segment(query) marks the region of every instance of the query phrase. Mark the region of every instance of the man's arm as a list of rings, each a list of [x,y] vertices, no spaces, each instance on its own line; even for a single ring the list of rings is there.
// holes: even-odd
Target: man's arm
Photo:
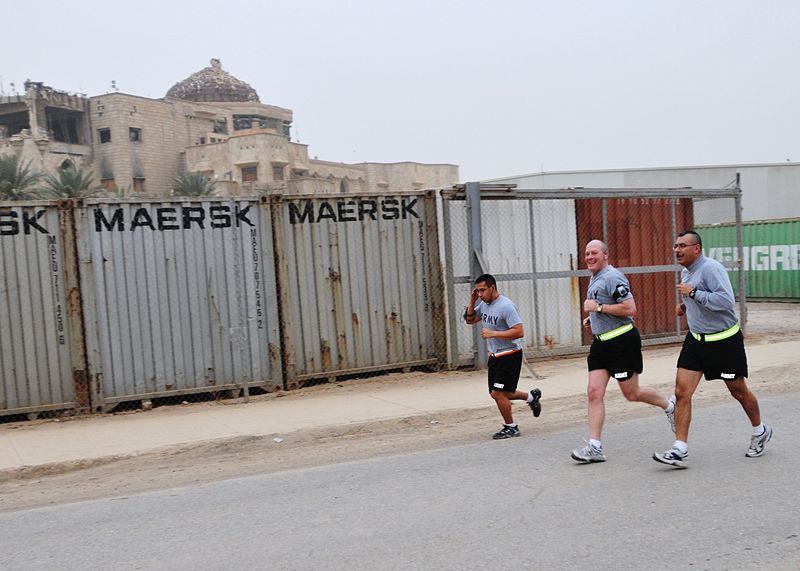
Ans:
[[[504,331],[498,331],[487,329],[483,329],[480,336],[485,339],[491,338],[495,338],[507,340],[515,340],[524,337],[524,329],[522,323],[519,323]]]
[[[472,325],[477,323],[482,320],[475,310],[475,305],[477,301],[478,297],[477,291],[473,289],[470,296],[467,306],[464,313],[464,318],[467,324]]]
[[[713,311],[717,311],[735,308],[735,300],[729,278],[725,269],[721,267],[715,267],[710,271],[707,280],[710,284],[715,284],[710,291],[706,291],[694,288],[695,295],[691,296],[691,290],[688,295],[692,297],[698,303]]]
[[[597,312],[619,317],[635,317],[636,313],[636,307],[634,298],[631,297],[623,301],[615,304],[598,304],[596,300],[586,300],[584,303],[584,310],[587,312]]]

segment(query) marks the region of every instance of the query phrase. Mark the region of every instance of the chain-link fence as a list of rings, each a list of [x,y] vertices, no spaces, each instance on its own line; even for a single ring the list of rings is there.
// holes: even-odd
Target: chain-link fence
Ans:
[[[582,305],[591,275],[584,262],[583,249],[590,240],[599,239],[608,245],[610,263],[628,276],[637,304],[636,324],[646,345],[678,341],[686,325],[675,314],[680,267],[675,262],[672,246],[676,233],[700,224],[731,223],[740,229],[740,189],[601,189],[529,190],[469,183],[464,187],[442,192],[442,231],[445,247],[445,277],[448,289],[449,358],[454,366],[485,362],[485,347],[476,329],[464,324],[462,316],[475,277],[489,272],[497,278],[499,291],[516,303],[525,327],[526,356],[539,357],[586,351],[592,335],[582,326]],[[736,268],[741,262],[734,256],[726,265]],[[741,298],[741,313],[746,308]],[[741,231],[737,245],[741,249]]]

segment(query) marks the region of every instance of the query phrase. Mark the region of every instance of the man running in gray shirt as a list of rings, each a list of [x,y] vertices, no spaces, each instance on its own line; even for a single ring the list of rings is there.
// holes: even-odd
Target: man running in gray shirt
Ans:
[[[495,401],[504,422],[503,427],[493,435],[493,439],[503,439],[520,436],[519,426],[513,420],[511,400],[525,400],[530,407],[534,416],[538,417],[541,411],[540,397],[542,392],[536,387],[527,393],[517,389],[523,359],[522,340],[524,333],[523,324],[516,308],[512,301],[498,292],[495,278],[489,274],[484,274],[476,279],[464,316],[466,323],[471,325],[482,323],[481,337],[486,340],[489,353],[488,368],[488,388],[491,396]]]
[[[773,433],[772,428],[762,423],[758,401],[744,381],[748,374],[747,360],[742,335],[735,312],[735,300],[729,277],[724,267],[717,261],[703,256],[701,236],[693,231],[684,231],[678,235],[673,247],[678,263],[684,267],[677,289],[684,301],[675,307],[677,316],[686,315],[689,331],[685,339],[677,364],[675,421],[676,425],[676,439],[673,447],[662,453],[654,453],[653,460],[679,468],[687,468],[688,447],[687,442],[692,413],[692,397],[703,375],[707,380],[722,379],[733,397],[741,404],[752,425],[750,447],[744,455],[751,458],[761,456]]]
[[[601,435],[605,417],[604,397],[610,378],[614,377],[627,401],[643,402],[664,409],[672,427],[674,404],[671,399],[666,399],[653,389],[639,386],[639,376],[643,370],[640,334],[632,323],[636,313],[636,306],[629,282],[624,274],[608,263],[608,246],[600,240],[592,240],[585,246],[585,263],[592,274],[583,308],[588,315],[583,322],[584,326],[590,326],[594,337],[588,358],[589,379],[587,391],[588,399],[589,441],[585,447],[573,450],[571,456],[577,463],[606,462],[601,439]]]

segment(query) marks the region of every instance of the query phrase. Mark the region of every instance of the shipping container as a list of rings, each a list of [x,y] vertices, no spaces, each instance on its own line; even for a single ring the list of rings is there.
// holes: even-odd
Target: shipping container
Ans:
[[[335,197],[303,196],[273,196],[273,214],[287,382],[290,389],[320,379],[392,368],[404,368],[424,365],[437,366],[445,360],[444,319],[434,196],[431,191],[381,195],[343,194]]]
[[[748,222],[743,224],[742,231],[743,254],[742,259],[745,275],[745,294],[748,299],[781,300],[800,300],[800,219],[780,219]],[[734,290],[738,296],[739,281],[735,264],[738,259],[736,226],[732,224],[719,224],[696,227],[702,238],[705,255],[719,261],[728,267]]]
[[[77,267],[75,258],[74,223],[70,201],[36,201],[27,203],[11,202],[0,203],[0,415],[23,414],[35,415],[43,411],[69,409],[79,411],[89,409],[82,335],[80,297],[77,287]]]
[[[276,305],[270,207],[257,199],[198,199],[150,202],[90,200],[76,211],[82,288],[86,321],[86,342],[94,407],[105,409],[117,402],[257,386],[269,390],[283,387]]]

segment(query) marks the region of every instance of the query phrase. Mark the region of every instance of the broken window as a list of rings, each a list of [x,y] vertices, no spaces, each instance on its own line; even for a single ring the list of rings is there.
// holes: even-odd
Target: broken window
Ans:
[[[145,177],[133,177],[133,192],[143,193],[145,190]]]
[[[274,129],[285,134],[288,128],[284,126],[287,121],[282,121],[276,118],[253,114],[254,115],[233,115],[233,122],[234,130],[250,129],[254,127]]]
[[[54,141],[72,144],[83,144],[81,137],[83,112],[52,108],[46,108],[45,112],[47,127],[49,133]]]
[[[258,179],[258,169],[257,164],[252,166],[241,167],[241,174],[242,182],[256,182]]]
[[[234,129],[237,130],[250,129],[252,126],[252,119],[249,117],[245,117],[235,116],[234,121]]]
[[[116,188],[115,183],[115,178],[102,178],[100,181],[101,185],[106,191],[110,193],[114,192]]]
[[[131,142],[142,142],[142,130],[139,128],[135,128],[131,127],[129,130],[129,138]]]
[[[280,181],[284,180],[284,165],[277,165],[273,164],[272,168],[273,174],[273,181]]]
[[[110,128],[104,128],[102,129],[98,129],[98,139],[101,144],[106,143],[111,143],[111,133]]]
[[[226,117],[221,119],[215,119],[214,121],[213,132],[220,134],[227,134],[228,132],[227,125],[227,121]]]
[[[0,115],[0,133],[2,133],[6,136],[11,136],[19,133],[25,129],[30,129],[29,113],[26,111],[19,111]]]
[[[60,168],[60,169],[65,170],[72,168],[75,168],[74,164],[69,160],[66,160],[61,163]]]

